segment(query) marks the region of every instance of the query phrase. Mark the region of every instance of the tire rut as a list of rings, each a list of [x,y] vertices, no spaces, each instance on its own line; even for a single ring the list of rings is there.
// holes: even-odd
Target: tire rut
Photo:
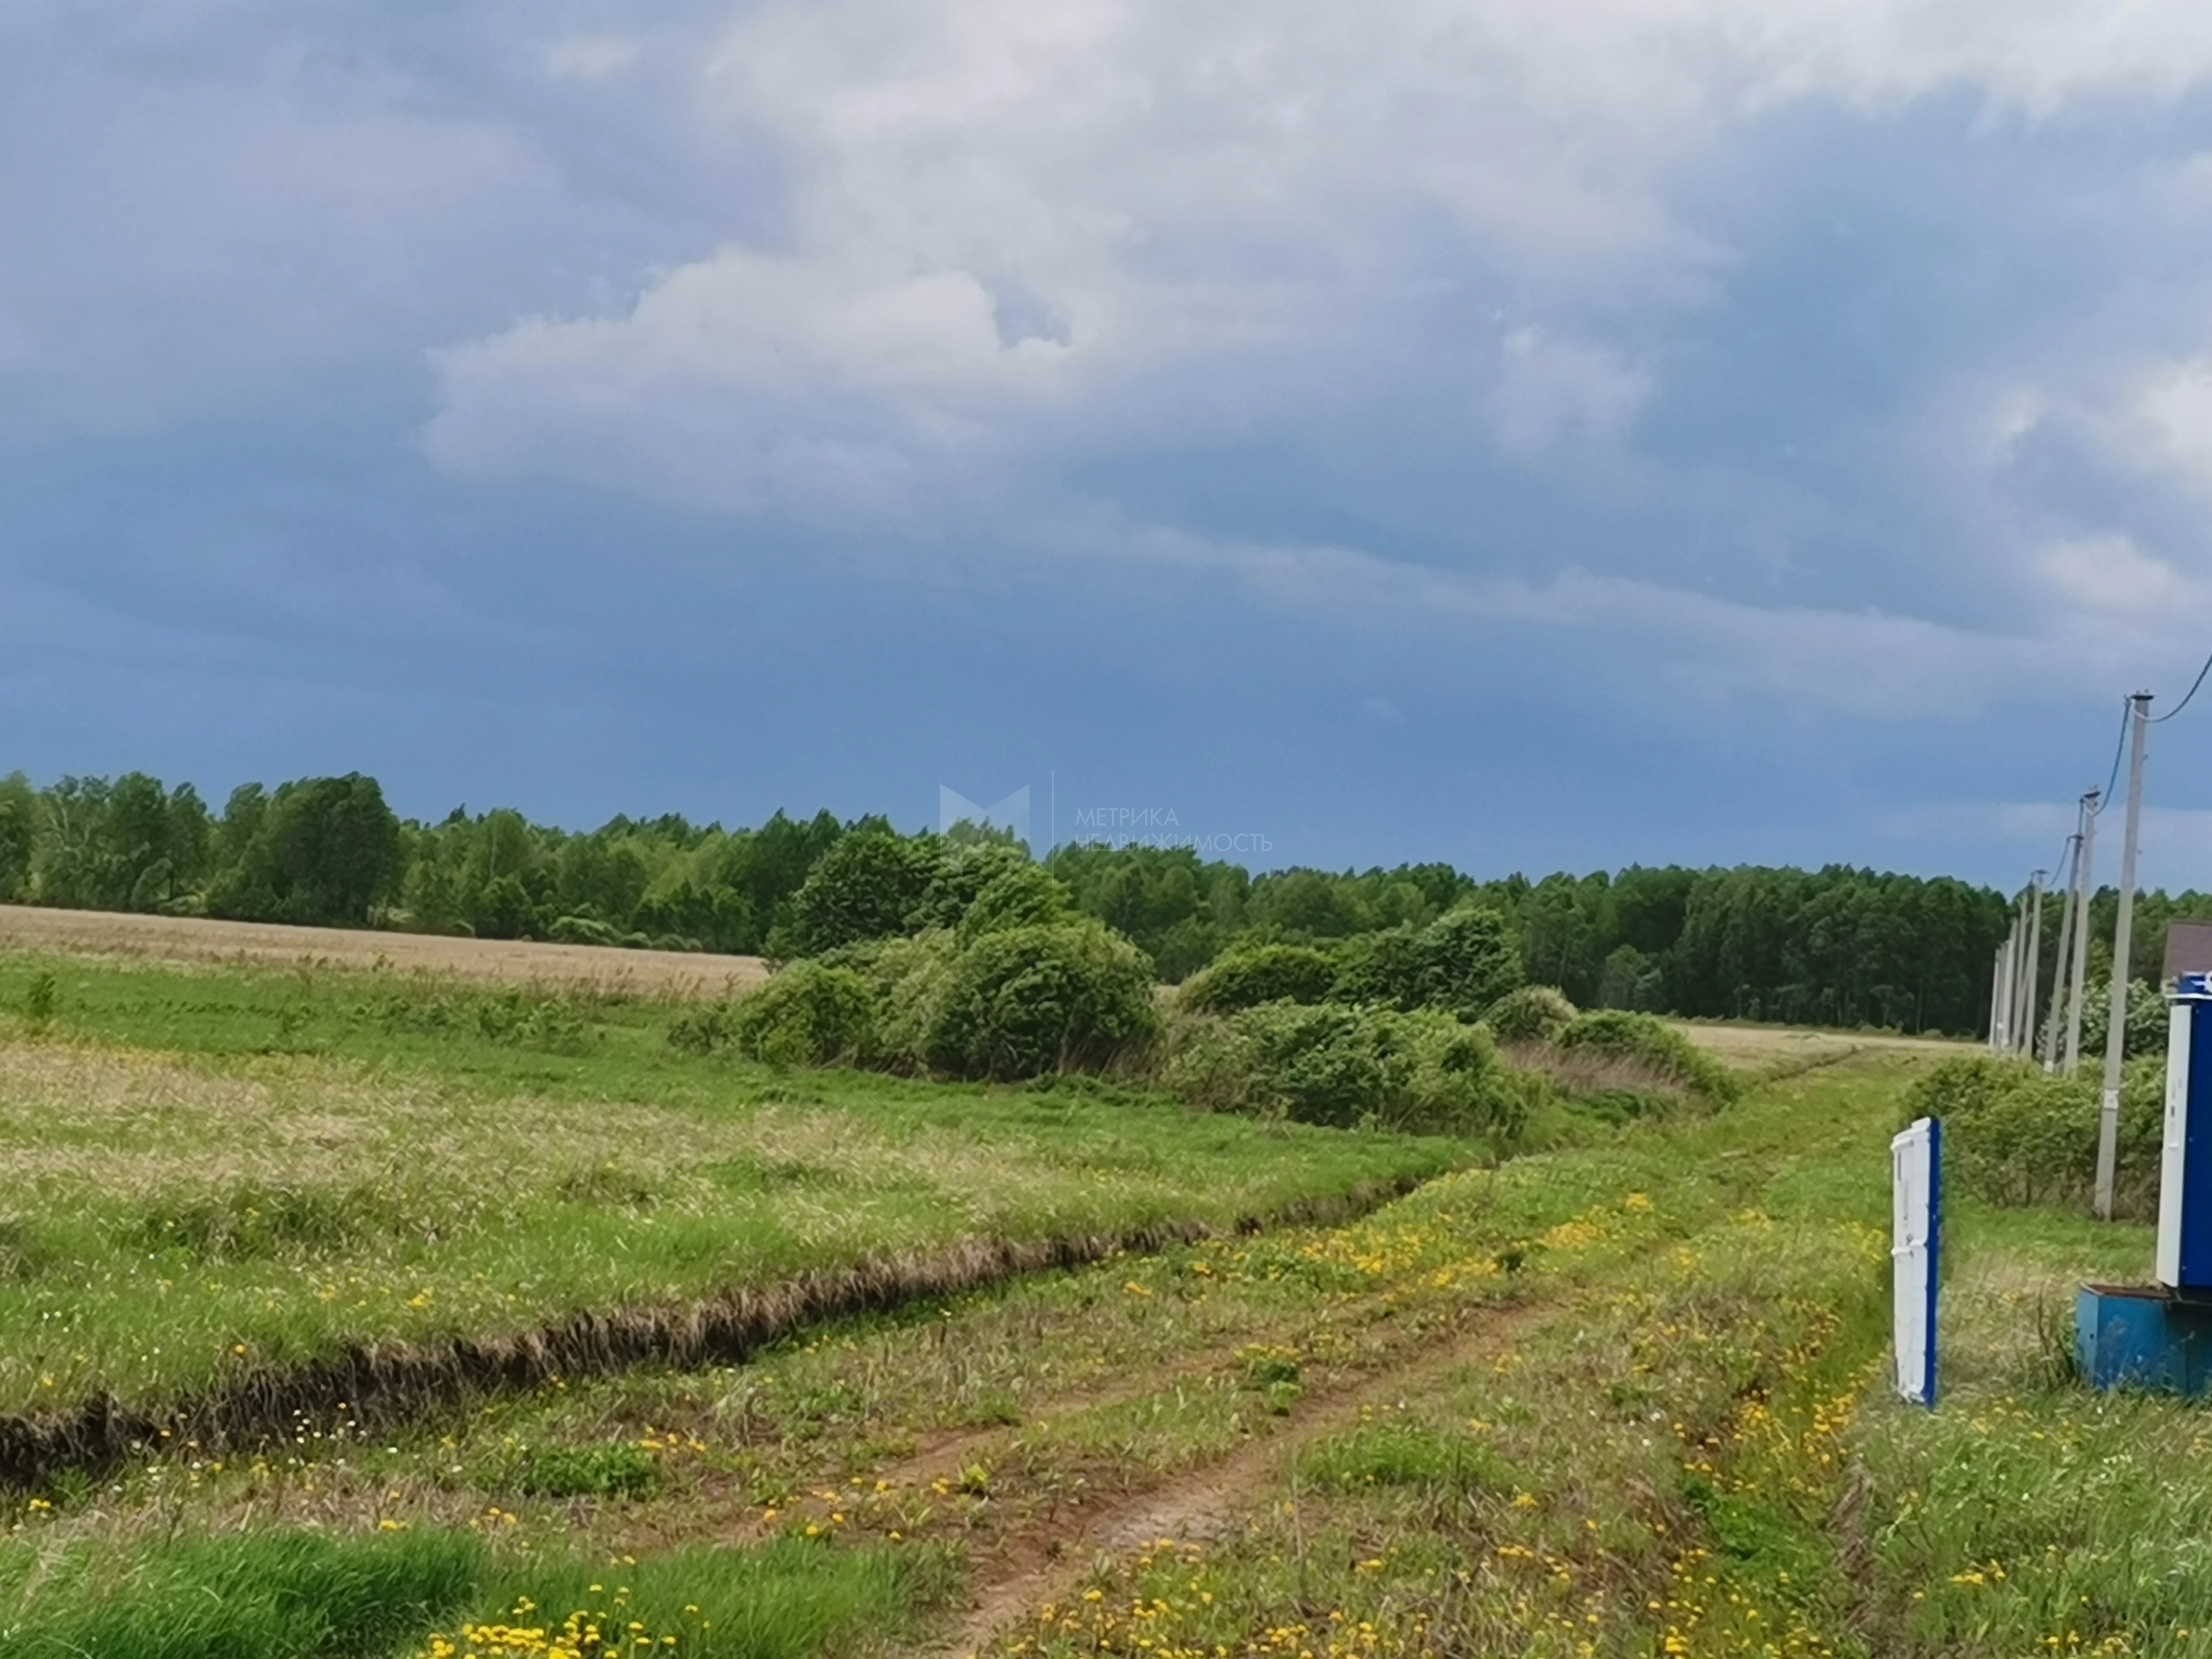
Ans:
[[[1412,1398],[1456,1367],[1494,1354],[1526,1327],[1564,1312],[1571,1303],[1556,1301],[1491,1305],[1474,1311],[1472,1327],[1455,1329],[1381,1372],[1322,1395],[1280,1431],[1248,1443],[1211,1463],[1128,1494],[1087,1515],[1010,1532],[996,1540],[970,1610],[933,1651],[942,1655],[978,1656],[1016,1620],[1072,1589],[1104,1557],[1160,1540],[1209,1543],[1228,1535],[1250,1510],[1255,1496],[1310,1443],[1356,1424],[1363,1413],[1385,1400]]]
[[[1229,1368],[1243,1351],[1255,1346],[1284,1345],[1310,1334],[1314,1322],[1309,1318],[1273,1321],[1158,1364],[1138,1376],[1107,1386],[1067,1391],[1031,1406],[1024,1415],[1029,1422],[1048,1422],[1085,1412],[1109,1411]],[[988,1462],[1022,1432],[1018,1425],[940,1431],[917,1436],[915,1449],[869,1470],[867,1478],[900,1488],[921,1488],[957,1476],[973,1462]],[[818,1488],[775,1507],[774,1519],[752,1512],[735,1525],[723,1524],[697,1534],[726,1545],[758,1543],[794,1522],[823,1522],[850,1497],[842,1492],[826,1498]],[[1381,1297],[1375,1297],[1359,1310],[1367,1324],[1387,1316]],[[650,1547],[662,1550],[685,1540],[668,1533],[655,1533]]]

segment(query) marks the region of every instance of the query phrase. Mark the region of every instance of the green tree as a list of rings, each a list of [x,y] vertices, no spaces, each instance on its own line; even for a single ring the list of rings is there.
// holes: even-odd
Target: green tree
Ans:
[[[374,779],[354,773],[343,777],[307,780],[282,786],[270,799],[237,869],[210,902],[218,913],[248,919],[331,925],[359,925],[368,921],[373,907],[396,894],[401,878],[401,828]]]
[[[172,870],[167,901],[173,905],[202,887],[212,871],[216,825],[208,808],[192,784],[182,783],[170,794],[167,805],[167,854]]]
[[[19,771],[0,778],[0,902],[17,902],[27,895],[39,830],[40,806],[37,795],[27,776]]]
[[[225,871],[233,871],[244,863],[247,849],[258,833],[268,810],[270,798],[261,783],[249,782],[238,786],[230,794],[216,833],[216,860]]]
[[[38,896],[42,902],[64,908],[119,908],[128,890],[118,895],[116,869],[107,831],[107,810],[113,787],[105,779],[64,775],[42,793],[44,831],[35,851],[34,879]]]

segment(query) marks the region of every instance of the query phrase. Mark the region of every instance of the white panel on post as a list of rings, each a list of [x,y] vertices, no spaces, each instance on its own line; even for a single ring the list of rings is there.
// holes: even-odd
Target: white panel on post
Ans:
[[[2182,1206],[2185,1194],[2194,1004],[2179,1000],[2171,1006],[2162,1136],[2159,1224],[2156,1237],[2155,1278],[2169,1287],[2181,1284]]]
[[[1923,1117],[1894,1137],[1892,1143],[1893,1216],[1893,1267],[1896,1387],[1904,1399],[1933,1407],[1936,1391],[1936,1308],[1941,1196],[1941,1128],[1937,1121]]]

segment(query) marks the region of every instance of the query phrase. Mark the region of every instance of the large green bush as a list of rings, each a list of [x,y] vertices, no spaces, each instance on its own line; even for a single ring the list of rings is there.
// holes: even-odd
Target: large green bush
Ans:
[[[1486,1032],[1443,1013],[1276,1001],[1224,1016],[1188,1016],[1172,1033],[1164,1076],[1170,1087],[1193,1103],[1216,1109],[1286,1116],[1297,1121],[1346,1127],[1370,1124],[1407,1131],[1482,1135],[1504,1148],[1517,1139],[1543,1091],[1541,1081],[1506,1064]]]
[[[2124,1056],[2130,1060],[2152,1055],[2163,1056],[2166,1047],[2170,1018],[2169,1006],[2160,988],[2138,979],[2130,984],[2125,1023]],[[2105,1053],[2110,1025],[2110,977],[2090,982],[2085,987],[2081,1054],[2090,1066],[2100,1064]],[[2038,1014],[2038,1043],[2041,1042],[2041,1019],[2047,1009]]]
[[[1465,906],[1418,929],[1401,927],[1373,932],[1346,940],[1335,951],[1336,974],[1328,994],[1333,1000],[1390,1007],[1403,1011],[1431,1007],[1473,1021],[1523,982],[1524,972],[1518,943],[1509,919],[1493,909]]]
[[[1521,957],[1509,921],[1493,910],[1465,907],[1419,928],[1400,927],[1361,934],[1329,948],[1292,943],[1245,943],[1232,947],[1185,984],[1181,1005],[1192,1012],[1228,1013],[1279,1000],[1366,1006],[1409,1012],[1426,1007],[1474,1020],[1522,981]]]
[[[1037,868],[1021,846],[994,841],[961,844],[940,841],[936,843],[927,884],[907,921],[912,930],[957,927],[980,895],[995,882],[1018,871]]]
[[[1328,993],[1329,1000],[1341,1002],[1401,1008],[1419,1006],[1421,958],[1418,942],[1419,930],[1408,925],[1359,934],[1341,942],[1334,951],[1335,975]]]
[[[1285,1115],[1304,1121],[1351,1125],[1378,1111],[1383,1103],[1383,1075],[1368,1031],[1372,1012],[1339,1005],[1314,1006],[1278,1001],[1223,1016],[1187,1017],[1172,1032],[1164,1074],[1170,1087],[1194,1103],[1212,1109]]]
[[[831,954],[827,962],[848,964],[866,975],[877,990],[877,1022],[873,1049],[864,1064],[908,1075],[927,1071],[927,1032],[939,1006],[960,949],[955,933],[938,928],[918,935],[878,941]]]
[[[878,989],[868,976],[853,969],[802,960],[787,965],[759,990],[738,1001],[731,1018],[731,1041],[738,1052],[749,1057],[776,1064],[800,1066],[864,1062],[877,1054]]]
[[[1251,943],[1231,949],[1186,982],[1179,994],[1182,1006],[1196,1012],[1231,1012],[1278,1000],[1316,1004],[1328,996],[1338,978],[1338,965],[1329,953],[1313,946],[1279,943]]]
[[[2069,1079],[2046,1075],[2032,1062],[1978,1056],[1945,1061],[1915,1083],[1905,1096],[1902,1121],[1929,1115],[1942,1121],[1946,1176],[1964,1191],[2000,1205],[2088,1205],[2094,1194],[2101,1089],[2093,1071]],[[2156,1213],[2165,1079],[2160,1059],[2148,1058],[2130,1063],[2124,1075],[2115,1180],[2115,1212],[2142,1218]]]
[[[870,830],[846,836],[819,859],[792,900],[791,939],[795,955],[813,956],[839,946],[905,933],[915,921],[941,867],[941,852],[934,837],[902,837],[888,832]]]
[[[1475,1019],[1508,993],[1520,987],[1525,977],[1519,943],[1510,921],[1497,910],[1464,907],[1450,912],[1421,930],[1413,939],[1413,994],[1405,1003],[1450,1012],[1469,1020]]]
[[[1563,993],[1553,987],[1531,985],[1510,992],[1489,1008],[1482,1021],[1500,1041],[1516,1043],[1556,1042],[1577,1018],[1578,1011]]]
[[[1016,928],[984,934],[960,951],[935,993],[924,1035],[925,1058],[936,1071],[973,1079],[1020,1079],[1052,1071],[1097,1069],[1151,1042],[1159,1031],[1151,960],[1131,942],[1088,921]]]
[[[1067,887],[1038,865],[1025,860],[999,871],[976,891],[957,920],[957,934],[963,943],[970,943],[985,934],[1018,927],[1048,925],[1066,920],[1071,908]]]
[[[1619,1069],[1618,1088],[1632,1091],[1655,1087],[1663,1092],[1682,1092],[1718,1105],[1733,1101],[1741,1091],[1736,1077],[1673,1027],[1650,1015],[1612,1010],[1585,1012],[1572,1019],[1559,1034],[1555,1046],[1564,1057]],[[1602,1072],[1593,1073],[1593,1079],[1603,1083]]]

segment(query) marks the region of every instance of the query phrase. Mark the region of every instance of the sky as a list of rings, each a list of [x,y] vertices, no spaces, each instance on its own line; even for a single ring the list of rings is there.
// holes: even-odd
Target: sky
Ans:
[[[2079,793],[2109,778],[2125,692],[2177,705],[2212,643],[2212,10],[2199,0],[548,0],[526,8],[478,0],[10,0],[0,21],[0,769],[188,777],[216,801],[237,781],[363,769],[410,816],[506,805],[575,829],[625,812],[755,823],[779,807],[934,826],[944,787],[987,804],[1030,787],[1034,840],[1125,813],[1261,866],[1449,860],[1481,876],[1650,863],[1842,862],[2014,884],[2057,860]],[[2212,886],[2212,690],[2154,733],[2146,799],[2146,878]]]

